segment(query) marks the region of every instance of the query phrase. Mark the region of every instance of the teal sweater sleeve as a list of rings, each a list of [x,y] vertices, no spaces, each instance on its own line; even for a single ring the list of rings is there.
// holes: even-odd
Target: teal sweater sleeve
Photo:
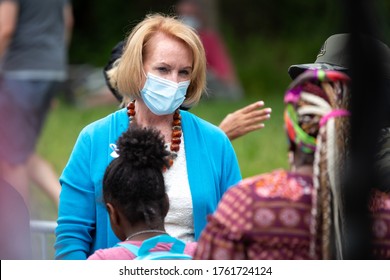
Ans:
[[[89,148],[90,146],[90,140],[87,134],[81,133],[77,141],[68,163],[60,179],[62,187],[62,191],[60,195],[60,203],[56,232],[57,238],[55,243],[56,259],[85,259],[89,253],[92,240],[92,232],[94,231],[96,218],[94,186],[91,179],[90,168],[89,162],[91,161]]]

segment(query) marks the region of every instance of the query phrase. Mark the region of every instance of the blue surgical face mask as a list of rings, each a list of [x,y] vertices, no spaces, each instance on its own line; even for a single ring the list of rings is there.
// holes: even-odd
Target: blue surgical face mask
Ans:
[[[187,90],[190,83],[190,80],[177,83],[171,81],[157,76],[150,73],[148,73],[144,87],[141,91],[141,95],[144,102],[149,109],[156,115],[165,115],[173,113],[180,105],[184,102]]]
[[[183,15],[182,17],[181,15],[181,21],[185,24],[197,30],[198,29],[200,28],[201,24],[199,20],[196,17],[187,15]]]

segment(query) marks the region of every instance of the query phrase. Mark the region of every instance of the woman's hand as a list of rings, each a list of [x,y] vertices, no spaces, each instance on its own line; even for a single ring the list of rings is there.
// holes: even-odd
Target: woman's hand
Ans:
[[[219,126],[226,134],[230,140],[233,140],[255,130],[261,129],[265,126],[263,122],[269,119],[272,109],[268,108],[261,109],[264,105],[264,101],[257,101],[245,107],[227,115],[220,124]]]

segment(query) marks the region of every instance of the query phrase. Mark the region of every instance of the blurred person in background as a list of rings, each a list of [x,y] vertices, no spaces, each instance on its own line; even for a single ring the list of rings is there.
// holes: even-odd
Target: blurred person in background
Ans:
[[[224,41],[217,28],[213,23],[215,20],[209,17],[213,16],[207,10],[206,1],[202,0],[179,0],[176,5],[176,10],[177,14],[182,21],[196,30],[200,36],[206,52],[207,62],[207,81],[208,95],[204,96],[212,99],[233,100],[238,100],[243,98],[245,94],[235,70],[235,67]]]
[[[36,146],[52,100],[62,82],[66,80],[67,74],[67,51],[73,25],[73,18],[70,0],[0,0],[0,136],[0,173],[2,177],[18,190],[29,206],[29,188],[31,181],[35,183],[47,193],[54,202],[58,204],[60,188],[58,177],[49,163],[36,153]]]
[[[0,177],[0,260],[28,260],[32,258],[31,236],[30,229],[30,219],[29,210],[26,205],[23,198],[18,191]]]

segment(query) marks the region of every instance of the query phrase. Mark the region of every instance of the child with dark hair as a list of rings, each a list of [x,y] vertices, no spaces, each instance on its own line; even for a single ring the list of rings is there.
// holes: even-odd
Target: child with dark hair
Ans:
[[[136,255],[126,248],[126,243],[140,247],[144,241],[166,234],[164,226],[164,220],[169,208],[169,201],[165,187],[163,173],[169,166],[170,153],[165,149],[163,136],[156,130],[137,126],[133,126],[121,135],[117,142],[118,148],[116,158],[110,163],[105,172],[103,180],[103,197],[109,216],[112,229],[116,236],[122,241],[112,248],[98,250],[87,259],[92,260],[114,260],[135,259]],[[156,244],[152,251],[170,251],[172,244],[162,242]],[[183,252],[188,255],[193,255],[197,242],[189,242]]]

